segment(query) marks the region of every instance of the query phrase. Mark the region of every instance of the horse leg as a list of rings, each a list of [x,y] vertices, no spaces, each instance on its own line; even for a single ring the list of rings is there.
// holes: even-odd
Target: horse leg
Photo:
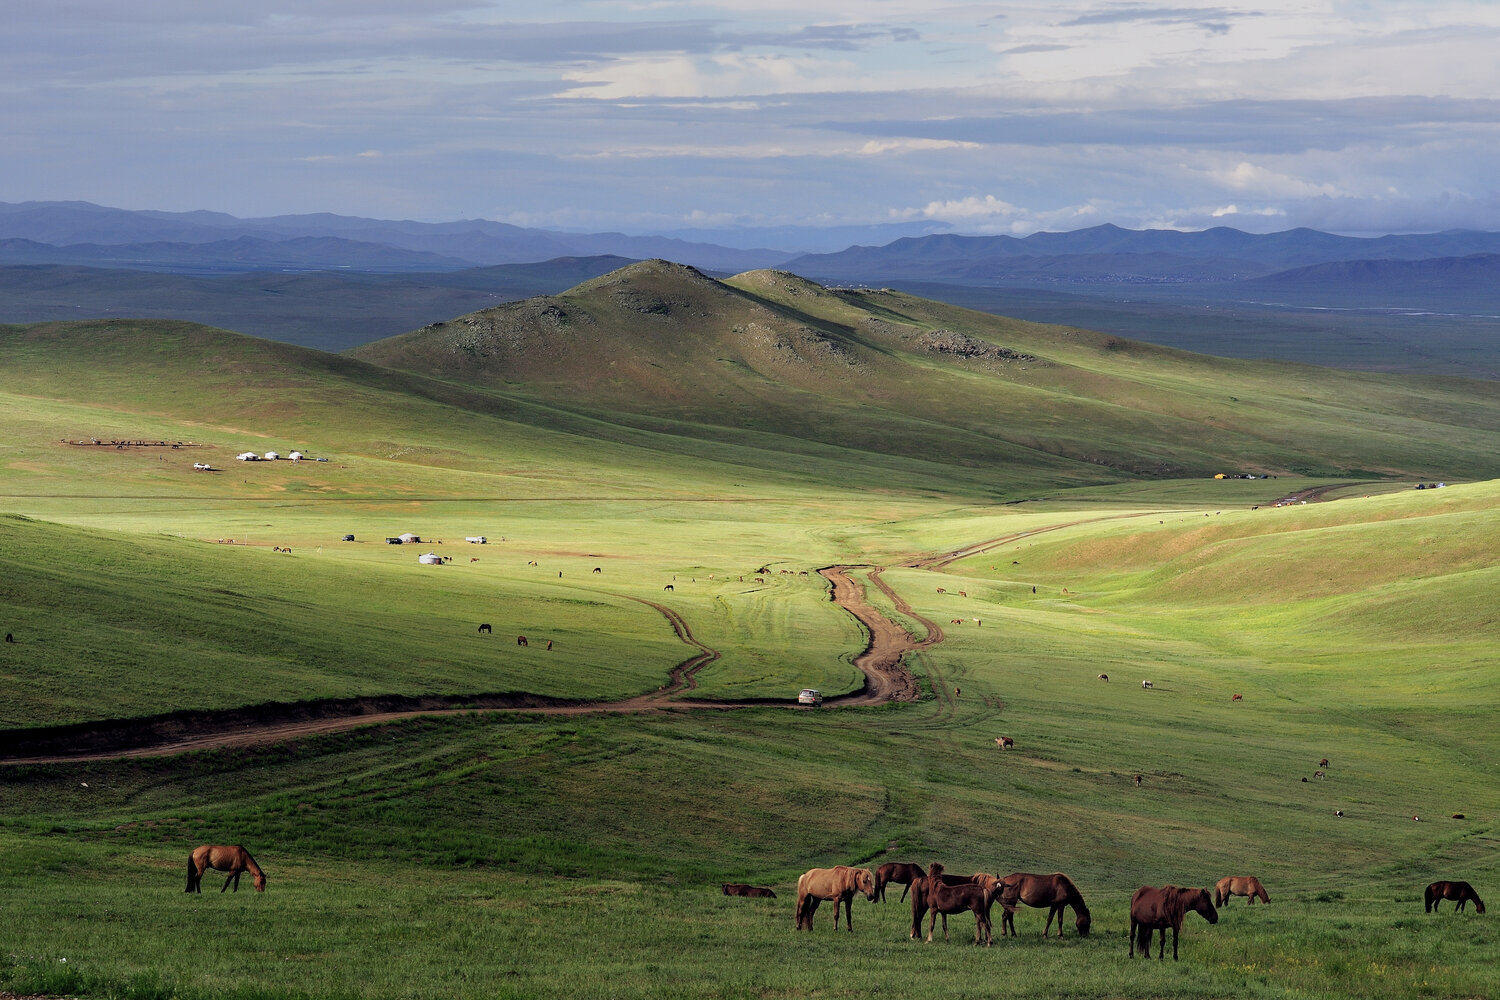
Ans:
[[[1172,934],[1174,957],[1174,962],[1179,961],[1178,950],[1178,927],[1174,924],[1172,927]],[[1162,930],[1163,946],[1165,942],[1165,929]]]

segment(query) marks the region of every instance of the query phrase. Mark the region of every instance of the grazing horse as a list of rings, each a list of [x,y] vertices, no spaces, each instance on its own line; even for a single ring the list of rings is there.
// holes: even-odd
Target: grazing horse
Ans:
[[[1248,905],[1252,905],[1258,897],[1263,903],[1269,904],[1269,897],[1260,881],[1255,876],[1226,876],[1216,883],[1214,902],[1216,906],[1222,906],[1229,901],[1231,896],[1248,896]]]
[[[1002,916],[1002,937],[1008,929],[1011,935],[1016,935],[1013,919],[1014,904],[1019,902],[1035,908],[1048,907],[1049,913],[1043,936],[1048,936],[1052,922],[1056,918],[1059,938],[1064,935],[1063,910],[1070,905],[1076,913],[1075,926],[1080,937],[1088,937],[1091,924],[1091,915],[1079,890],[1064,873],[1054,873],[1049,875],[1025,873],[1012,873],[1001,880],[1004,886],[1001,897],[1002,903],[1010,904]]]
[[[990,945],[993,937],[990,910],[1002,887],[1001,883],[992,876],[981,874],[969,878],[944,876],[941,863],[932,863],[926,876],[912,883],[912,909],[913,919],[910,937],[916,939],[921,937],[921,922],[924,915],[931,914],[926,940],[931,943],[939,914],[943,915],[945,938],[947,933],[946,915],[969,911],[976,916],[976,944]],[[987,880],[983,884],[977,883],[975,879]]]
[[[919,865],[908,863],[887,863],[880,866],[875,872],[875,886],[876,896],[879,901],[885,901],[885,887],[892,882],[900,883],[904,886],[900,901],[904,901],[915,880],[925,877],[922,869]]]
[[[242,845],[204,845],[196,848],[191,852],[187,865],[187,884],[184,892],[201,892],[201,878],[209,868],[229,873],[220,893],[228,889],[232,881],[237,892],[240,875],[247,871],[251,873],[256,892],[264,892],[266,876],[250,854]]]
[[[1427,886],[1424,896],[1425,912],[1437,912],[1439,902],[1444,899],[1456,901],[1455,910],[1463,910],[1467,902],[1473,900],[1476,912],[1482,915],[1485,911],[1485,906],[1470,883],[1466,881],[1437,881]]]
[[[753,898],[776,898],[775,893],[770,888],[753,886],[741,883],[722,883],[723,895]]]
[[[517,646],[527,646],[529,645],[527,637],[523,635],[517,635]]]
[[[1101,673],[1097,675],[1099,680],[1107,682],[1109,681],[1109,676],[1105,673]]]
[[[493,633],[490,623],[483,623],[478,626],[478,633],[485,634]]]
[[[1238,693],[1232,695],[1231,701],[1243,701],[1243,695]]]
[[[1197,912],[1211,924],[1218,923],[1218,914],[1206,890],[1201,888],[1187,888],[1167,885],[1162,887],[1141,886],[1132,897],[1130,913],[1130,957],[1134,958],[1137,945],[1141,948],[1142,957],[1149,958],[1149,948],[1153,931],[1160,931],[1159,960],[1163,959],[1167,928],[1172,929],[1174,961],[1178,961],[1178,937],[1185,915],[1189,912]]]
[[[835,931],[838,927],[840,903],[844,908],[849,932],[852,933],[852,899],[856,892],[863,892],[868,900],[873,902],[875,898],[874,876],[868,869],[837,866],[829,869],[816,868],[808,870],[798,879],[795,928],[813,930],[813,917],[822,900],[832,900],[835,905]]]
[[[663,587],[664,591],[669,592],[674,592],[675,590],[674,585],[670,584]]]
[[[1007,736],[1001,736],[995,738],[996,745],[1003,749],[1009,749],[1014,747],[1014,739]]]
[[[1325,768],[1329,766],[1329,761],[1326,757],[1320,760],[1319,765],[1320,768]]]

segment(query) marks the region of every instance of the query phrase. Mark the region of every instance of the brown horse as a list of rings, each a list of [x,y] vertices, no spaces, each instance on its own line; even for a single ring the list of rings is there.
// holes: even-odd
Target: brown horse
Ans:
[[[910,937],[915,940],[921,937],[921,923],[924,915],[931,914],[926,940],[931,943],[939,914],[943,916],[945,941],[947,937],[946,915],[968,911],[976,916],[976,944],[990,945],[993,937],[990,910],[1002,887],[997,878],[981,873],[971,877],[944,876],[941,863],[932,863],[926,876],[913,882],[911,888],[913,922]]]
[[[885,888],[889,883],[894,882],[904,884],[901,901],[905,901],[907,894],[915,880],[925,877],[922,869],[919,865],[908,863],[887,863],[880,866],[875,872],[875,887],[877,899],[885,902]]]
[[[1467,902],[1471,900],[1475,903],[1476,912],[1482,915],[1485,911],[1485,906],[1470,883],[1466,881],[1437,881],[1427,886],[1424,896],[1425,912],[1437,912],[1439,902],[1444,899],[1456,901],[1455,910],[1463,910]]]
[[[251,873],[255,890],[262,893],[265,889],[266,876],[250,854],[242,845],[203,845],[192,850],[187,866],[187,884],[184,892],[201,892],[201,879],[208,868],[229,873],[221,892],[227,890],[232,881],[237,892],[240,875],[247,871]]]
[[[875,898],[874,875],[867,869],[858,869],[847,866],[836,866],[830,869],[817,868],[808,870],[798,879],[795,918],[795,928],[813,930],[813,916],[821,901],[830,900],[835,904],[835,931],[838,927],[840,903],[844,908],[849,932],[852,932],[852,899],[856,892],[863,892],[868,900],[873,902]]]
[[[1163,959],[1167,928],[1172,929],[1174,961],[1178,961],[1178,937],[1185,915],[1189,912],[1197,912],[1211,924],[1218,923],[1218,914],[1206,889],[1181,887],[1168,885],[1161,887],[1141,886],[1132,897],[1130,915],[1130,957],[1134,957],[1138,943],[1143,957],[1149,959],[1149,947],[1153,930],[1160,931],[1159,960]]]
[[[1216,884],[1214,901],[1216,906],[1222,906],[1229,901],[1231,896],[1246,896],[1251,906],[1258,897],[1263,903],[1269,904],[1269,897],[1260,881],[1255,876],[1226,876]]]
[[[769,888],[740,883],[722,883],[723,895],[753,898],[776,898],[774,891]]]
[[[1061,872],[1048,875],[1025,873],[1013,873],[1001,879],[1005,886],[1001,899],[1010,906],[1002,916],[1002,937],[1008,929],[1011,935],[1016,935],[1013,919],[1014,905],[1018,902],[1037,908],[1048,907],[1049,913],[1043,936],[1049,935],[1053,919],[1057,920],[1059,938],[1063,936],[1063,910],[1072,905],[1076,915],[1075,926],[1080,937],[1087,937],[1091,926],[1091,915],[1080,892],[1067,876]]]

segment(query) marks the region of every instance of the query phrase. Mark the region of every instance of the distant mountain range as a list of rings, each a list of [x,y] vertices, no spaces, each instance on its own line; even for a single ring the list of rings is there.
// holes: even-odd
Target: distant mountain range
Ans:
[[[1500,232],[1464,231],[1357,239],[1303,228],[1270,234],[1252,234],[1224,227],[1198,232],[1158,230],[1134,231],[1105,225],[1066,233],[1038,233],[1027,237],[942,235],[897,240],[882,247],[854,247],[835,253],[802,255],[785,264],[787,269],[821,281],[943,281],[959,284],[1182,284],[1243,281],[1271,276],[1284,271],[1340,262],[1363,261],[1373,264],[1500,253]]]
[[[341,350],[505,301],[558,292],[635,259],[667,259],[722,276],[767,268],[789,271],[827,285],[904,288],[924,296],[1025,318],[1073,324],[1187,349],[1243,357],[1280,357],[1340,366],[1500,375],[1500,350],[1491,345],[1495,317],[1500,316],[1500,233],[1467,230],[1361,238],[1301,229],[1259,235],[1222,227],[1200,232],[1124,229],[1111,225],[1024,237],[935,234],[909,226],[849,227],[832,235],[890,241],[820,253],[770,248],[746,249],[672,235],[568,234],[476,219],[433,224],[320,214],[241,219],[223,213],[130,211],[77,202],[0,204],[0,323],[126,316],[184,319],[329,350]],[[806,240],[807,230],[764,230],[767,239]],[[715,229],[711,235],[744,243],[756,231]],[[1442,316],[1440,331],[1416,316]]]
[[[209,274],[264,270],[355,270],[373,273],[453,270],[492,265],[543,261],[560,257],[618,256],[631,259],[669,258],[713,271],[730,272],[781,265],[799,254],[795,251],[743,249],[659,236],[629,236],[617,233],[573,234],[525,228],[483,219],[440,223],[380,220],[320,214],[244,219],[207,211],[180,213],[123,210],[81,202],[0,203],[0,265],[67,264]]]

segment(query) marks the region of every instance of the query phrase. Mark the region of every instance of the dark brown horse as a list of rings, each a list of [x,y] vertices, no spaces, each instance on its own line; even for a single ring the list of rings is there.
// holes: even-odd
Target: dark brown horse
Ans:
[[[1016,935],[1013,919],[1014,905],[1018,902],[1036,908],[1049,907],[1048,921],[1044,929],[1044,936],[1048,936],[1054,917],[1059,929],[1058,937],[1063,937],[1063,910],[1072,905],[1076,915],[1075,926],[1080,937],[1088,936],[1091,924],[1091,915],[1080,892],[1064,873],[1055,873],[1048,875],[1025,873],[1013,873],[1001,879],[1005,886],[1000,899],[1010,906],[1002,916],[1002,937],[1008,930],[1011,935]]]
[[[1467,902],[1473,900],[1476,912],[1482,915],[1485,911],[1485,905],[1469,882],[1465,881],[1437,881],[1427,886],[1424,896],[1425,912],[1437,912],[1439,902],[1445,899],[1456,901],[1455,910],[1463,910]]]
[[[903,883],[901,902],[905,900],[914,880],[925,877],[921,866],[909,863],[885,863],[876,870],[875,877],[876,899],[885,902],[885,888],[890,882]]]
[[[1260,881],[1255,876],[1226,876],[1216,884],[1214,901],[1216,906],[1222,906],[1229,901],[1231,896],[1248,896],[1248,904],[1252,905],[1258,897],[1263,903],[1269,904],[1269,897]]]
[[[952,884],[944,881],[943,866],[934,862],[925,877],[912,881],[911,890],[913,920],[910,938],[917,939],[921,937],[921,922],[924,915],[931,914],[926,940],[931,943],[939,914],[944,918],[945,941],[947,934],[946,915],[972,911],[976,918],[976,945],[982,943],[989,947],[992,941],[991,907],[1002,886],[995,877],[981,874]],[[984,884],[975,883],[974,878],[988,880]]]
[[[208,869],[227,872],[228,876],[221,892],[227,890],[232,881],[237,892],[240,875],[247,871],[251,874],[256,891],[263,892],[265,888],[266,876],[250,854],[242,845],[203,845],[192,850],[187,866],[187,884],[184,892],[201,892],[201,878]]]
[[[1187,888],[1168,885],[1161,887],[1141,886],[1132,897],[1130,915],[1130,957],[1134,957],[1138,943],[1143,957],[1149,959],[1149,948],[1153,931],[1160,931],[1159,960],[1163,959],[1167,928],[1172,930],[1174,961],[1178,960],[1178,937],[1185,915],[1189,912],[1197,912],[1211,924],[1218,923],[1218,914],[1205,888]]]
[[[740,883],[722,883],[723,895],[756,898],[776,898],[774,891],[769,888]]]
[[[852,934],[852,898],[856,892],[863,892],[871,903],[875,900],[874,875],[867,869],[857,869],[846,865],[827,869],[816,868],[808,870],[798,879],[795,919],[795,928],[813,930],[813,916],[821,901],[830,899],[835,905],[835,931],[838,927],[840,903],[844,907],[848,928]]]

